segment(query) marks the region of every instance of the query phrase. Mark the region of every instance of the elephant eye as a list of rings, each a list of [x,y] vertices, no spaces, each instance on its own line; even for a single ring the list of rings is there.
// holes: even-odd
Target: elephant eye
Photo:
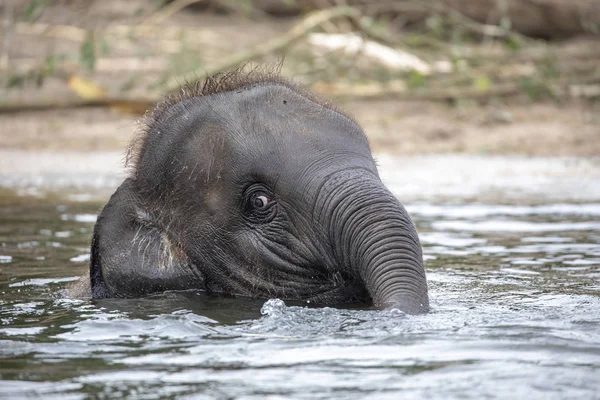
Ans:
[[[269,204],[269,199],[267,196],[263,195],[258,195],[253,198],[252,203],[254,208],[260,210],[264,210]]]
[[[246,189],[244,197],[245,199],[244,204],[244,213],[246,218],[255,223],[265,223],[271,221],[275,216],[277,209],[275,206],[277,203],[273,195],[268,188],[261,184],[256,184]]]

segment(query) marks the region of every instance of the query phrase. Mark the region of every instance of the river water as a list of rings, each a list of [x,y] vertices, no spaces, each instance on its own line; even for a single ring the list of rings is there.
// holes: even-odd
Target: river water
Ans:
[[[316,399],[507,398],[548,399],[600,399],[600,163],[596,160],[442,156],[402,158],[380,157],[382,177],[405,204],[416,223],[424,248],[432,308],[428,315],[407,316],[395,310],[312,308],[275,299],[255,301],[203,297],[201,293],[169,293],[142,299],[86,301],[63,298],[60,291],[87,268],[90,236],[97,211],[122,176],[116,172],[120,156],[111,153],[98,158],[53,155],[46,165],[43,157],[24,161],[25,154],[4,153],[4,160],[20,160],[21,166],[0,167],[0,241],[0,398],[82,398]],[[86,166],[64,174],[64,170],[83,162]]]

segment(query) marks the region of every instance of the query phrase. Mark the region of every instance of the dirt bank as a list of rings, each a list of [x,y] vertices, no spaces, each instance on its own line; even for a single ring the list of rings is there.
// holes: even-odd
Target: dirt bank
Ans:
[[[370,101],[349,101],[340,105],[361,124],[369,137],[374,151],[406,155],[427,153],[510,154],[553,156],[585,156],[600,155],[600,105],[586,104],[557,105],[552,103],[499,106],[473,106],[458,107],[435,103],[394,101],[390,100]],[[129,141],[136,130],[138,117],[103,108],[76,109],[0,114],[0,147],[7,149],[21,149],[53,151],[77,150],[82,151],[124,151]]]

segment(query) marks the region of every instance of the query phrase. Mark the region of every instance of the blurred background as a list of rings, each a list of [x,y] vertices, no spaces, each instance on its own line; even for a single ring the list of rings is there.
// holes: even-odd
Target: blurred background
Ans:
[[[339,105],[363,126],[375,151],[403,155],[445,153],[589,156],[600,154],[600,4],[595,0],[296,0],[130,0],[3,0],[0,5],[2,27],[0,45],[0,145],[2,149],[64,151],[122,151],[135,131],[135,123],[164,93],[176,89],[180,83],[249,63],[282,63],[282,74],[309,87]]]

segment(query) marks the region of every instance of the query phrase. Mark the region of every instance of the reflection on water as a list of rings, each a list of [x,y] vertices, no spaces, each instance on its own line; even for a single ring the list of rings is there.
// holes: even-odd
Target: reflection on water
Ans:
[[[414,398],[599,398],[600,388],[600,204],[542,203],[538,202],[495,205],[467,202],[422,202],[407,204],[419,230],[425,253],[433,311],[425,316],[407,316],[395,310],[312,308],[284,303],[280,300],[252,301],[206,297],[199,293],[168,293],[143,299],[108,299],[94,302],[61,298],[58,292],[87,268],[91,230],[101,202],[70,202],[61,197],[17,197],[4,190],[0,197],[0,397],[83,398],[230,398],[383,399]]]

